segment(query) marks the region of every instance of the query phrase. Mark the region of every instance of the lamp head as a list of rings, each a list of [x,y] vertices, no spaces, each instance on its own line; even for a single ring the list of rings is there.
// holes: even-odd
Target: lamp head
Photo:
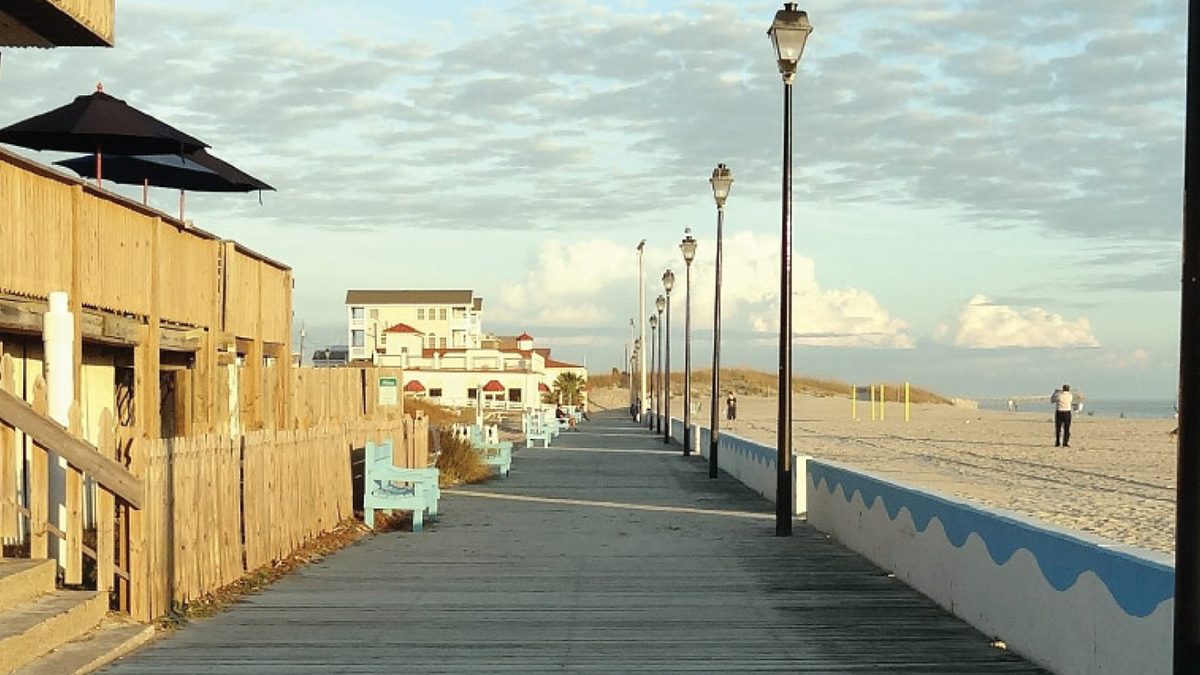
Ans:
[[[690,266],[694,259],[696,254],[697,241],[692,237],[690,228],[685,230],[685,237],[680,244],[680,248],[686,264]]]
[[[783,9],[777,12],[768,33],[773,43],[779,68],[784,80],[788,84],[792,83],[808,37],[812,30],[806,12],[799,10],[795,2],[786,2]]]
[[[665,309],[666,301],[664,296],[660,294],[655,301],[655,305],[658,313],[662,313]]]
[[[731,171],[725,164],[721,163],[713,170],[710,180],[715,200],[718,208],[723,208],[729,193],[731,186],[734,181]]]
[[[656,328],[657,324],[657,319],[655,315],[651,315],[649,318],[649,325],[652,331]]]
[[[662,280],[665,291],[669,295],[673,288],[674,280],[674,273],[669,269],[667,269],[662,276]]]

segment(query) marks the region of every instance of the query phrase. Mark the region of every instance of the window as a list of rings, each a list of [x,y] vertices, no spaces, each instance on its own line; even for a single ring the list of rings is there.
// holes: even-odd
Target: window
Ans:
[[[477,398],[477,388],[469,388],[467,391],[467,398],[473,400]]]
[[[510,388],[508,391],[508,401],[513,402],[521,402],[522,398],[521,399],[522,390],[518,388]]]
[[[354,321],[359,321],[363,320],[364,316],[364,307],[351,307],[351,319]]]
[[[446,348],[447,344],[447,341],[445,337],[441,337],[440,339],[439,337],[439,347],[442,348]]]
[[[439,398],[443,395],[441,388],[432,388],[428,390],[429,397],[434,398]]]
[[[441,308],[439,312],[439,319],[442,320],[446,320],[447,318],[447,309],[445,308]]]
[[[420,320],[424,320],[425,318],[425,309],[423,308],[418,308],[417,311],[417,319]]]
[[[363,347],[365,343],[365,332],[362,330],[353,330],[351,333],[351,347]]]

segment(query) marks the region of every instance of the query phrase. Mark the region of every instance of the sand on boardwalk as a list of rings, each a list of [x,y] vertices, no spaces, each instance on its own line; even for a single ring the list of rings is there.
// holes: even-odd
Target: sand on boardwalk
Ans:
[[[857,420],[852,419],[849,397],[818,398],[798,395],[793,400],[793,445],[799,453],[855,466],[896,480],[993,507],[1007,509],[1075,530],[1087,532],[1130,545],[1166,552],[1174,551],[1175,483],[1176,444],[1171,419],[1118,419],[1075,415],[1070,448],[1054,448],[1053,414],[1048,403],[1038,412],[1007,413],[941,405],[913,405],[911,422],[904,422],[902,404],[887,403],[883,421],[871,421],[869,405],[859,401]],[[777,403],[775,399],[739,396],[738,420],[729,425],[722,419],[722,429],[773,446],[776,439]],[[590,400],[605,407],[628,407],[627,389],[593,390]],[[696,396],[694,423],[709,426],[707,397]],[[682,400],[673,400],[673,415],[682,416]]]

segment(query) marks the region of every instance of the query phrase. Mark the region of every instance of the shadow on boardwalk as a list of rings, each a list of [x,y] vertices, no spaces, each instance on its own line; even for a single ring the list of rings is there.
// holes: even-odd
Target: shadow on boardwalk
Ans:
[[[563,433],[550,449],[523,449],[516,454],[510,479],[444,492],[441,519],[421,534],[391,533],[368,539],[290,577],[219,616],[196,623],[109,667],[112,673],[206,673],[529,672],[556,671],[629,672],[714,672],[1037,673],[1044,672],[989,644],[988,639],[863,560],[800,523],[793,538],[775,538],[772,505],[728,477],[709,481],[703,459],[685,459],[616,412],[597,415],[577,433]]]

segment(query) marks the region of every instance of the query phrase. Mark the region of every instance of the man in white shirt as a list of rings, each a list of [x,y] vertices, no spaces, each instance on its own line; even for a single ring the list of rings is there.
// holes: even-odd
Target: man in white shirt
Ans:
[[[1071,393],[1069,384],[1064,384],[1061,389],[1055,390],[1050,399],[1055,405],[1055,434],[1056,438],[1055,447],[1060,447],[1060,438],[1062,447],[1069,447],[1072,404],[1075,396]]]

